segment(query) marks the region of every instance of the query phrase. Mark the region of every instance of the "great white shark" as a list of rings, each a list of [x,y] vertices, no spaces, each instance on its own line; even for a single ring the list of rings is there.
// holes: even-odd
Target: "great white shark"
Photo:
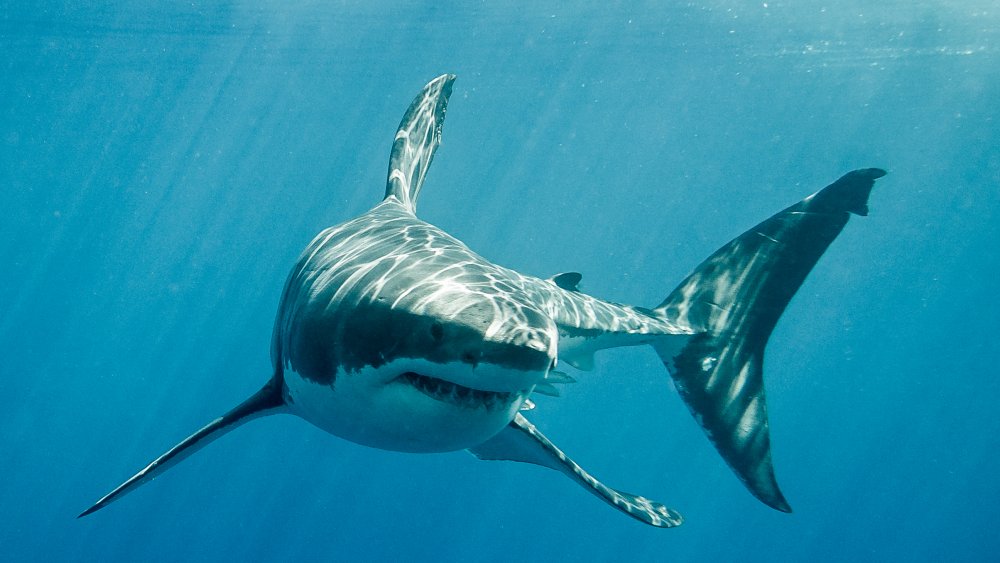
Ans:
[[[853,214],[866,215],[869,193],[883,169],[857,169],[752,228],[713,253],[656,307],[646,308],[608,302],[579,291],[580,273],[564,273],[545,280],[528,276],[487,261],[451,235],[415,216],[416,202],[438,145],[455,75],[442,75],[427,84],[407,109],[393,141],[384,199],[367,213],[320,232],[299,257],[288,278],[279,305],[271,343],[272,377],[256,394],[177,444],[79,515],[91,514],[159,475],[208,443],[252,419],[279,413],[296,414],[325,431],[361,445],[402,452],[445,452],[465,449],[481,459],[521,461],[556,469],[625,514],[656,527],[681,525],[682,515],[658,502],[608,487],[573,461],[521,414],[532,409],[531,394],[558,394],[556,386],[574,379],[556,367],[562,362],[584,371],[592,367],[594,352],[610,347],[651,345],[668,369],[678,392],[721,455],[752,494],[772,508],[791,511],[776,482],[772,462],[762,374],[763,351],[776,322],[811,269]]]

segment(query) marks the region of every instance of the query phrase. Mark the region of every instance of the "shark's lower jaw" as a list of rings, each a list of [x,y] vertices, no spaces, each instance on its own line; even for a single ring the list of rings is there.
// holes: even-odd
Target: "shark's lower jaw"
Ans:
[[[505,375],[500,369],[481,364],[475,374],[470,366],[408,361],[376,368],[370,367],[354,372],[339,372],[331,385],[324,385],[288,369],[283,374],[290,410],[327,432],[362,445],[393,451],[421,453],[456,451],[473,447],[489,439],[510,423],[534,386],[529,374],[515,373]],[[468,386],[468,382],[482,379],[484,385],[497,386],[492,389],[477,389]],[[517,380],[523,375],[527,381]]]
[[[480,390],[467,387],[441,379],[408,371],[399,376],[400,381],[407,383],[431,398],[466,408],[472,409],[484,407],[491,411],[507,408],[513,400],[515,393]]]

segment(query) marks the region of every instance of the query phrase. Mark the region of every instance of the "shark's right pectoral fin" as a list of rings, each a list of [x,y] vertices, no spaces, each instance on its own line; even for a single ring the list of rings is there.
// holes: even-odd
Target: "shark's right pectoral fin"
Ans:
[[[658,527],[673,527],[681,524],[684,520],[679,513],[655,501],[613,489],[605,485],[592,476],[565,454],[549,440],[532,424],[520,414],[516,414],[514,420],[501,432],[486,442],[468,450],[479,459],[490,460],[506,460],[530,463],[550,468],[561,472],[617,509],[645,523]]]
[[[875,168],[851,171],[829,186],[778,213],[720,248],[689,275],[654,312],[702,332],[689,340],[680,352],[667,347],[668,341],[654,345],[672,375],[680,395],[728,464],[756,497],[775,509],[787,512],[791,510],[778,487],[773,473],[762,372],[763,354],[767,340],[788,303],[825,250],[840,233],[851,214],[868,215],[867,199],[875,181],[886,173]]]
[[[95,512],[156,477],[213,441],[244,423],[259,417],[284,411],[286,406],[283,400],[280,375],[276,375],[263,388],[248,399],[222,416],[214,420],[157,458],[137,473],[100,499],[77,517],[79,518]]]

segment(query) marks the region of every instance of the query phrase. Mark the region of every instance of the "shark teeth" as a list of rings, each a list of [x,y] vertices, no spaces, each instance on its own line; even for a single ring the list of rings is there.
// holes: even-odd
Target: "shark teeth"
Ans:
[[[484,406],[489,410],[506,407],[513,400],[514,393],[478,390],[463,386],[444,380],[412,372],[404,372],[399,378],[432,398],[469,408]]]

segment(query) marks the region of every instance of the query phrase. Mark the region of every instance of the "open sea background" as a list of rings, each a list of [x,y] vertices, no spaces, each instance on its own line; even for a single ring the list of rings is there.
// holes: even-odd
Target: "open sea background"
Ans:
[[[0,6],[0,375],[6,399],[0,414],[0,561],[995,561],[1000,553],[1000,419],[997,415],[1000,317],[1000,10],[994,1],[594,2],[225,2],[157,3],[3,2]],[[558,399],[539,397],[530,418],[576,460],[613,486],[661,500],[687,517],[680,529],[657,530],[620,515],[556,472],[523,464],[477,461],[467,454],[409,455],[357,447],[293,417],[271,417],[244,426],[98,514],[77,521],[79,512],[157,455],[255,391],[269,377],[269,340],[276,304],[288,270],[314,233],[371,208],[383,195],[388,152],[401,114],[425,82],[447,71],[458,75],[440,148],[420,199],[420,213],[493,261],[538,276],[579,270],[585,292],[616,301],[654,306],[697,264],[725,241],[854,168],[877,166],[889,171],[872,192],[870,217],[854,217],[790,304],[767,349],[765,372],[776,471],[795,513],[779,514],[753,499],[729,471],[671,388],[667,374],[650,348],[609,350]]]

